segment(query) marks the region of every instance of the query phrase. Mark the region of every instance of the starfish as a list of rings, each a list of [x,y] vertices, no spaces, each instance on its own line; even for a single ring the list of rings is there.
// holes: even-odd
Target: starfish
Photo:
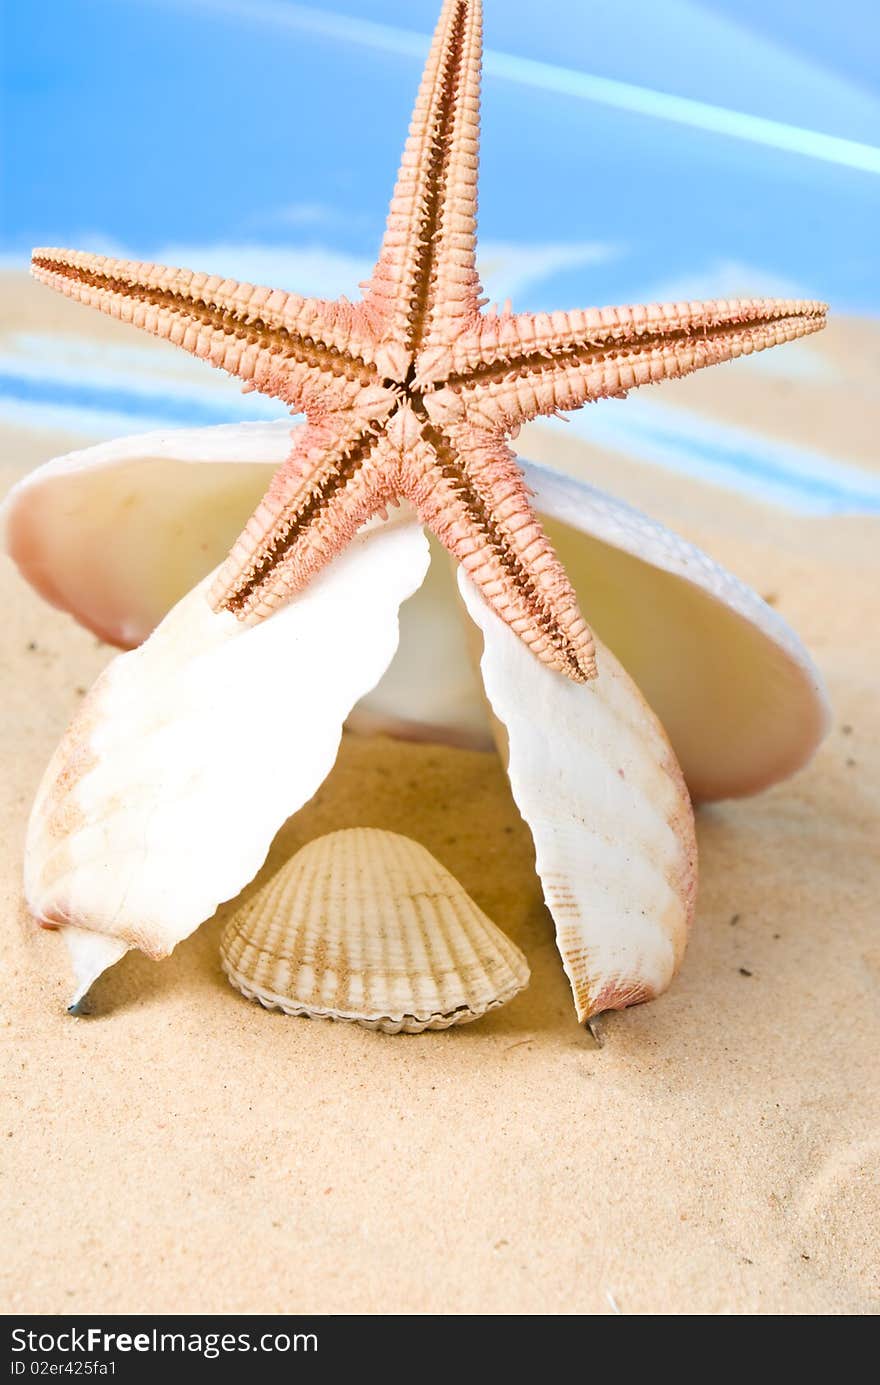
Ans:
[[[475,263],[482,25],[481,0],[445,0],[422,78],[377,264],[359,302],[319,300],[186,270],[55,249],[33,251],[34,277],[83,303],[182,346],[307,417],[292,450],[222,566],[211,591],[211,606],[259,621],[307,585],[368,520],[404,498],[464,568],[484,597],[542,661],[579,683],[596,673],[594,642],[567,577],[530,505],[528,491],[508,442],[525,422],[746,354],[811,333],[825,325],[824,303],[761,298],[537,313],[486,311]]]

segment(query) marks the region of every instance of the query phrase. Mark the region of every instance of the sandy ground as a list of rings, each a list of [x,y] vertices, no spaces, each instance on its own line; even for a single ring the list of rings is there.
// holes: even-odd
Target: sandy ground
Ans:
[[[97,985],[89,1019],[66,1015],[67,967],[58,938],[35,929],[20,900],[21,853],[27,811],[43,767],[78,699],[112,652],[38,599],[4,561],[0,570],[3,773],[0,902],[2,925],[3,1261],[1,1310],[8,1312],[210,1312],[786,1314],[874,1313],[880,1303],[878,1160],[880,769],[877,630],[880,626],[880,529],[875,519],[802,520],[563,440],[538,437],[530,450],[584,473],[688,533],[771,598],[799,629],[828,676],[836,724],[812,766],[793,781],[751,801],[700,810],[701,889],[696,927],[681,975],[663,999],[607,1020],[602,1050],[577,1025],[532,866],[532,847],[494,755],[349,738],[320,794],[279,835],[266,869],[319,832],[362,823],[409,832],[435,853],[530,957],[532,984],[510,1007],[460,1031],[406,1038],[267,1014],[231,991],[217,964],[222,913],[159,965],[131,955]],[[728,368],[691,392],[687,404],[732,420],[744,412],[792,414],[792,437],[829,436],[829,390],[801,388],[793,411],[789,385]],[[1,480],[87,439],[4,429]],[[868,465],[868,427],[853,383],[834,423],[850,459]],[[842,323],[829,338],[841,371],[876,348],[876,328]],[[27,318],[27,294],[6,305]]]

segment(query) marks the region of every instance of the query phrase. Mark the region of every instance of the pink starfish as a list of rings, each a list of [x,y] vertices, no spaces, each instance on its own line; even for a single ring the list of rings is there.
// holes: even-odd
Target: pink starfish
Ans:
[[[485,313],[475,262],[481,53],[481,0],[445,0],[420,88],[377,266],[360,302],[317,300],[188,271],[55,249],[34,251],[33,275],[64,293],[182,346],[306,415],[307,425],[238,540],[213,586],[212,605],[260,619],[300,589],[347,544],[364,522],[404,497],[467,571],[484,596],[541,660],[579,682],[595,674],[594,644],[570,583],[529,503],[527,489],[508,443],[522,423],[802,336],[823,327],[826,306],[818,302],[758,299],[611,308],[544,314]]]

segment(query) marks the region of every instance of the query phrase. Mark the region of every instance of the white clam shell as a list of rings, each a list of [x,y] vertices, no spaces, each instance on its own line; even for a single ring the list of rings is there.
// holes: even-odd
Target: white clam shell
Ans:
[[[5,547],[25,577],[51,604],[68,611],[105,641],[128,649],[140,645],[176,603],[224,558],[275,470],[290,450],[291,425],[256,423],[193,429],[172,429],[113,440],[56,458],[26,475],[7,495],[1,511]]]
[[[519,638],[492,611],[462,571],[458,583],[469,612],[483,634],[482,674],[489,699],[502,728],[498,735],[514,798],[532,833],[545,901],[556,925],[557,941],[581,1023],[599,1013],[649,1000],[666,989],[682,961],[696,900],[697,856],[691,802],[672,749],[656,716],[611,652],[599,646],[598,677],[585,685],[562,679],[534,658]]]
[[[628,506],[576,480],[525,463],[522,468],[589,621],[634,678],[667,730],[694,798],[711,799],[756,792],[807,763],[828,728],[828,706],[820,675],[791,627],[752,591],[688,542]],[[3,508],[6,545],[25,577],[47,597],[112,642],[131,646],[142,640],[188,587],[219,562],[290,448],[291,426],[283,419],[276,424],[249,424],[148,434],[101,445],[47,463],[14,487]],[[479,687],[467,668],[453,600],[454,582],[434,562],[430,581],[404,612],[405,633],[398,656],[380,685],[356,710],[358,726],[461,744],[485,744],[489,736]],[[438,677],[438,641],[444,651]]]
[[[535,502],[595,632],[620,660],[664,726],[695,800],[747,796],[791,775],[808,761],[827,732],[831,715],[821,675],[794,630],[756,592],[691,543],[623,502],[552,470],[528,464],[524,468]]]
[[[428,547],[418,525],[399,521],[370,528],[299,597],[257,626],[245,626],[227,611],[216,615],[206,602],[210,576],[181,601],[142,646],[113,660],[85,699],[47,767],[32,810],[26,846],[25,889],[30,911],[44,923],[65,927],[79,982],[75,998],[129,946],[159,959],[255,876],[279,827],[313,795],[334,764],[344,722],[353,704],[381,677],[397,646],[399,605],[424,578]]]
[[[232,984],[249,998],[288,1014],[353,1021],[389,1033],[442,1029],[472,1021],[509,1000],[527,985],[530,971],[520,950],[487,918],[455,878],[420,844],[396,833],[360,828],[335,832],[309,843],[287,862],[275,876],[233,914],[221,938],[221,963]]]

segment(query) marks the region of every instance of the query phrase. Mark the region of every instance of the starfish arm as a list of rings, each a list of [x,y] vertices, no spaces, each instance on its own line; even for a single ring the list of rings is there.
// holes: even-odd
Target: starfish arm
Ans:
[[[309,423],[296,431],[292,452],[275,477],[214,580],[209,597],[214,610],[229,609],[243,619],[263,620],[292,596],[303,590],[323,567],[347,546],[359,528],[376,514],[383,514],[394,498],[396,457],[388,464],[386,439],[373,429],[360,427],[356,419],[336,414],[316,424]]]
[[[279,398],[296,410],[372,407],[384,393],[376,367],[353,343],[366,342],[362,309],[345,301],[327,302],[185,270],[58,249],[36,249],[32,257],[32,273],[37,280],[78,301],[176,344],[247,382],[249,386]]]
[[[480,308],[480,288],[475,262],[482,17],[480,0],[445,0],[416,102],[377,266],[366,289],[366,304],[384,344],[388,373],[402,380],[422,347],[450,339],[475,320]]]
[[[499,435],[456,426],[444,428],[428,423],[421,427],[418,441],[409,447],[401,477],[405,496],[413,503],[421,519],[459,562],[493,608],[544,663],[581,683],[596,674],[593,640],[566,575],[530,505],[528,492],[514,455]]]
[[[428,363],[435,386],[425,397],[425,406],[433,418],[447,420],[465,417],[482,426],[509,430],[539,415],[550,415],[603,397],[622,396],[632,387],[673,378],[818,331],[825,325],[825,304],[798,300],[752,299],[610,308],[568,313],[487,315],[451,347],[436,350]]]

